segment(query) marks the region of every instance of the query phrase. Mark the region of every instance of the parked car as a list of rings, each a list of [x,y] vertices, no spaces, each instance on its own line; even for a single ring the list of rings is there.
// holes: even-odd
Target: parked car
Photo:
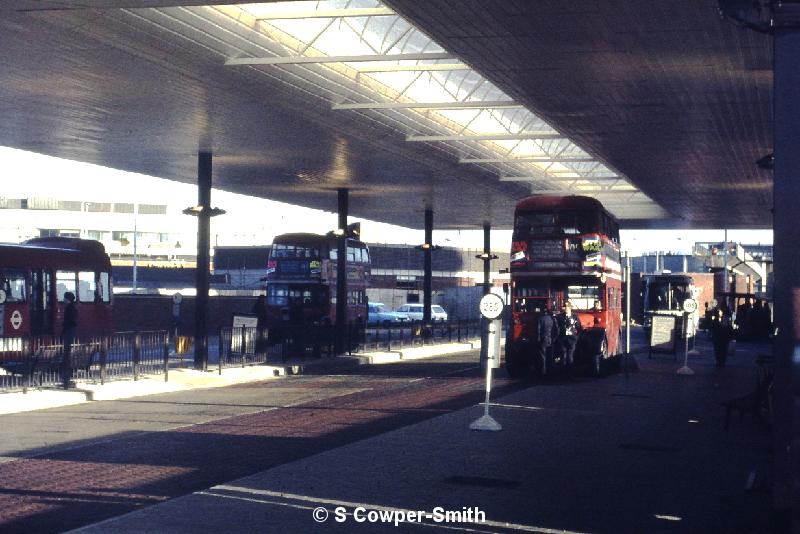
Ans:
[[[368,302],[368,325],[386,325],[405,322],[407,318],[405,315],[392,311],[382,303],[378,302]]]
[[[424,304],[406,304],[399,307],[396,311],[405,316],[410,320],[417,321],[421,321],[423,318],[424,308]],[[440,305],[431,305],[431,320],[436,322],[440,321],[443,322],[448,320],[447,312]]]

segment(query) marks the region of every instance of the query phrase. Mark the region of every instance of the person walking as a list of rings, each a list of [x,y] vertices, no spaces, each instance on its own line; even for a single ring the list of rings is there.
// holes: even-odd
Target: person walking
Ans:
[[[570,374],[573,364],[573,358],[579,335],[582,327],[579,318],[572,313],[572,303],[568,301],[564,304],[562,312],[559,316],[559,329],[560,333],[559,342],[559,348],[562,355],[565,373]]]
[[[548,361],[552,355],[553,346],[555,341],[558,337],[558,325],[556,320],[551,311],[552,305],[547,303],[538,320],[538,352],[540,368],[540,373],[542,377],[547,375]]]
[[[713,347],[715,359],[716,367],[721,368],[725,366],[728,353],[728,347],[733,334],[729,316],[725,312],[725,307],[717,307],[714,312],[710,326]]]
[[[62,332],[63,357],[62,362],[62,379],[65,390],[69,387],[72,373],[71,356],[72,346],[76,340],[78,327],[78,310],[75,303],[76,299],[75,294],[69,291],[64,294],[64,299],[67,304],[64,309],[64,314]]]

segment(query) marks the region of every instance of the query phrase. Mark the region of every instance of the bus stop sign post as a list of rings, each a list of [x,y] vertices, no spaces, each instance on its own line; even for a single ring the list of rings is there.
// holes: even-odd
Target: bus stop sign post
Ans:
[[[502,316],[504,305],[503,298],[496,294],[488,293],[480,301],[479,308],[481,313],[488,321],[488,332],[486,338],[485,362],[486,370],[486,393],[484,407],[484,415],[471,423],[469,428],[473,430],[494,431],[502,431],[502,426],[489,415],[492,368],[499,367],[500,353],[500,340],[502,333]]]
[[[686,375],[692,375],[696,373],[688,366],[688,358],[689,350],[688,346],[689,334],[688,329],[691,315],[696,310],[698,305],[696,300],[692,299],[686,299],[683,304],[683,312],[684,310],[683,319],[684,355],[684,365],[677,370],[677,374]]]

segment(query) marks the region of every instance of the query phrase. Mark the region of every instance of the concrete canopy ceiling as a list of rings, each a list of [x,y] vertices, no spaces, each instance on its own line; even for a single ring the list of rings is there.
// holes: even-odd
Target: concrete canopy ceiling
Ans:
[[[477,153],[473,143],[460,142],[445,148],[435,142],[407,143],[408,135],[431,132],[425,111],[417,118],[391,110],[378,113],[333,110],[337,88],[356,101],[364,99],[361,87],[296,66],[277,68],[231,68],[223,60],[234,55],[257,56],[271,44],[247,40],[233,30],[232,11],[189,0],[118,0],[0,2],[0,144],[194,184],[198,149],[214,153],[214,186],[225,190],[335,211],[337,188],[351,189],[350,214],[419,229],[424,208],[433,207],[437,228],[478,227],[488,221],[495,227],[510,227],[514,202],[537,188],[525,182],[499,180],[504,174],[526,174],[512,164],[465,164],[458,161]],[[717,15],[716,0],[625,1],[495,0],[386,0],[386,4],[514,100],[532,112],[620,178],[599,195],[626,227],[771,228],[772,176],[754,163],[772,150],[771,43],[769,37],[733,26]]]

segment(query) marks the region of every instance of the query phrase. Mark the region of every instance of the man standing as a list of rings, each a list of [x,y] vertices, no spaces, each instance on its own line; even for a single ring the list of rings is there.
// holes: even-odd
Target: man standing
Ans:
[[[554,342],[558,337],[558,325],[551,311],[551,306],[548,302],[538,320],[538,348],[540,368],[540,372],[543,377],[547,375],[548,360],[551,355]]]
[[[579,335],[581,328],[580,320],[572,312],[572,304],[568,300],[564,305],[562,313],[559,317],[559,324],[561,335],[559,344],[564,363],[564,368],[567,373],[570,373],[573,363],[573,358]]]
[[[716,367],[721,368],[725,366],[728,353],[728,348],[730,341],[733,337],[733,332],[729,317],[727,313],[727,308],[723,305],[716,307],[710,327],[713,347],[715,357]]]

